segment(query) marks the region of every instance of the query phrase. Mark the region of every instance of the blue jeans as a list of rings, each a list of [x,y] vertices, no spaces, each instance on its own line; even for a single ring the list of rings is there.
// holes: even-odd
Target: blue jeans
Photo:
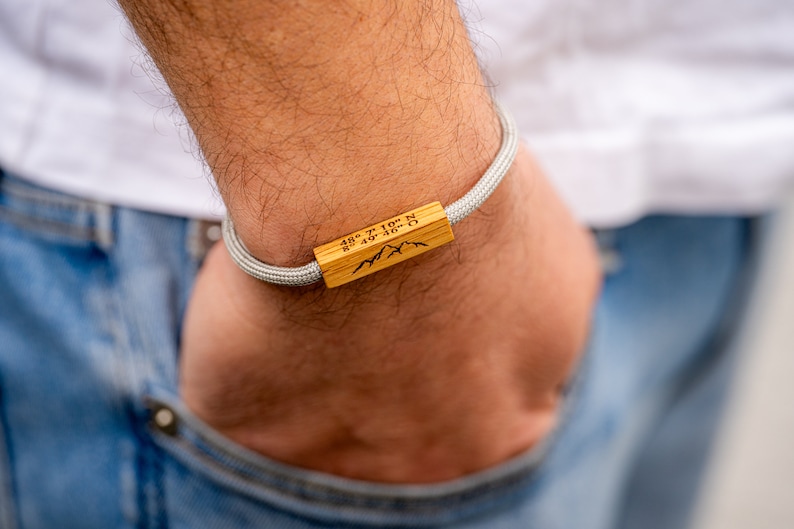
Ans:
[[[0,177],[0,527],[5,529],[68,528],[219,528],[418,527],[583,529],[682,527],[663,523],[683,523],[706,452],[725,382],[726,349],[742,296],[740,288],[753,247],[751,221],[740,218],[650,217],[628,227],[598,234],[603,251],[612,266],[598,308],[591,343],[569,396],[560,427],[546,445],[489,470],[449,483],[418,486],[394,486],[359,482],[290,467],[245,450],[208,428],[186,410],[177,396],[179,327],[193,281],[207,247],[207,223],[99,204],[43,189],[7,175]],[[157,425],[151,418],[158,412],[176,418]],[[683,498],[670,493],[670,487],[691,492]],[[667,457],[672,446],[678,457]],[[666,505],[660,513],[650,507]]]

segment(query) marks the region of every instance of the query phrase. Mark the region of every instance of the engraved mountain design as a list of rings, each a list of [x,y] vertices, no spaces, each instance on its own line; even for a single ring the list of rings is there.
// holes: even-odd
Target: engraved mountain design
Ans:
[[[365,265],[372,267],[374,263],[381,259],[384,252],[388,249],[392,250],[384,257],[387,259],[396,254],[401,254],[403,248],[407,245],[411,245],[415,247],[423,246],[427,247],[427,244],[420,242],[415,242],[405,241],[396,246],[389,244],[384,245],[377,253],[370,258],[366,259],[360,263],[352,273],[351,275],[355,274]]]

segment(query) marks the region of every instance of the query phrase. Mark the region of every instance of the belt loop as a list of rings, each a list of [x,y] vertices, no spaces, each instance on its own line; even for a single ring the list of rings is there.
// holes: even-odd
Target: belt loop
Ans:
[[[197,261],[201,262],[204,258],[211,247],[221,239],[222,234],[220,221],[197,219],[193,219],[189,221],[187,243],[187,250],[190,256]]]
[[[597,229],[593,231],[598,247],[601,267],[604,275],[612,275],[621,271],[623,267],[623,258],[620,251],[617,246],[617,232],[613,229]]]
[[[113,218],[114,209],[112,205],[97,202],[92,204],[94,220],[94,235],[95,241],[103,250],[108,251],[111,249],[114,243]]]

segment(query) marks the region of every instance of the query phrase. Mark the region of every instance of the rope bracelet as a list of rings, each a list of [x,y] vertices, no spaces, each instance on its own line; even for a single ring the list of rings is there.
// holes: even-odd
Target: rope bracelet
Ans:
[[[312,284],[321,280],[330,288],[346,283],[408,259],[453,240],[451,226],[456,224],[478,209],[493,192],[510,168],[515,158],[518,146],[518,134],[513,117],[496,101],[494,106],[502,127],[501,146],[493,162],[480,179],[462,198],[445,207],[435,202],[378,223],[313,249],[316,259],[306,265],[295,267],[282,267],[270,265],[259,260],[246,249],[235,230],[231,218],[227,215],[222,224],[223,239],[234,262],[246,273],[260,280],[273,284],[298,287]]]

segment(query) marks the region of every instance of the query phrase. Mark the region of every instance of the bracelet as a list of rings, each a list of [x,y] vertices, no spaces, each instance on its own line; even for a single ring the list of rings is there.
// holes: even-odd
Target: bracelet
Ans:
[[[380,222],[315,248],[315,260],[305,265],[296,267],[282,267],[270,265],[259,260],[246,249],[236,232],[228,213],[222,224],[223,238],[230,255],[239,268],[257,279],[274,284],[288,286],[307,286],[323,279],[329,289],[365,276],[408,259],[454,240],[451,228],[480,207],[496,188],[512,165],[518,148],[518,135],[515,123],[511,115],[496,101],[494,106],[501,123],[502,135],[501,146],[493,162],[480,179],[462,198],[445,207],[435,202]]]

